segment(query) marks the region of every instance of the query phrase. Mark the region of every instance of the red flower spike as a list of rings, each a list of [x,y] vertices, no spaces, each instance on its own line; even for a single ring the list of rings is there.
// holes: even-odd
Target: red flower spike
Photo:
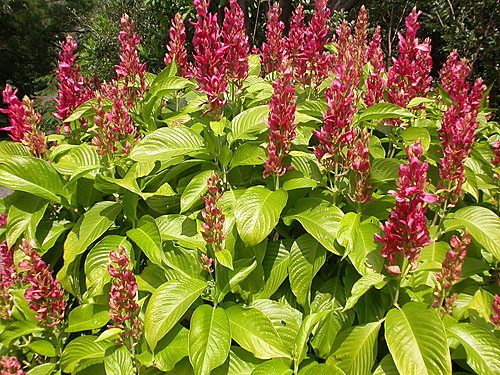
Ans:
[[[203,227],[202,235],[207,244],[212,244],[214,251],[215,252],[223,250],[226,236],[223,231],[225,219],[222,209],[217,206],[224,193],[224,189],[222,186],[222,182],[216,173],[212,173],[212,175],[207,179],[208,196],[206,197],[202,195],[201,197],[205,202],[205,207],[201,212],[203,220],[202,229]],[[208,260],[203,258],[205,263],[209,267]]]
[[[483,92],[486,88],[483,84],[481,79],[477,79],[472,88],[466,80],[470,72],[470,68],[467,59],[459,60],[458,53],[454,50],[448,58],[441,71],[440,78],[440,83],[454,102],[444,113],[441,127],[438,131],[440,137],[443,156],[441,163],[440,174],[441,180],[437,188],[447,191],[440,199],[444,200],[448,198],[448,207],[453,207],[463,194],[461,189],[465,181],[465,161],[471,152],[475,141],[478,124],[476,120]]]
[[[227,91],[228,83],[226,75],[227,66],[227,62],[225,58],[227,50],[230,46],[225,46],[222,41],[222,37],[220,28],[217,22],[217,15],[208,13],[209,0],[193,0],[197,11],[197,18],[196,22],[192,22],[194,29],[194,36],[192,40],[194,51],[196,78],[198,85],[197,90],[207,95],[210,108],[203,115],[213,111],[215,119],[222,117],[222,110],[226,102],[224,95]]]
[[[266,42],[263,43],[262,48],[262,62],[263,70],[267,73],[277,70],[281,64],[286,53],[286,43],[283,37],[284,24],[279,19],[281,13],[281,9],[278,3],[275,2],[268,12],[266,26]]]
[[[236,88],[240,91],[244,81],[248,76],[248,57],[249,45],[244,23],[244,15],[237,1],[238,0],[229,0],[230,8],[225,10],[225,15],[222,35],[224,45],[228,46],[226,54],[226,60],[228,64],[227,69],[227,79],[235,84]]]
[[[423,43],[419,43],[419,39],[415,37],[420,25],[418,18],[421,13],[414,8],[405,20],[406,28],[406,32],[405,36],[399,34],[399,57],[393,60],[393,66],[389,68],[388,75],[387,89],[388,101],[399,106],[404,107],[415,97],[426,96],[430,89],[432,78],[430,74],[432,68],[432,64],[430,40],[426,39]],[[402,124],[400,120],[389,120],[386,124],[399,126]]]
[[[10,132],[9,137],[14,141],[19,142],[28,147],[31,153],[37,157],[42,158],[47,150],[44,133],[39,130],[39,125],[42,120],[42,116],[34,111],[34,103],[26,95],[21,102],[17,96],[17,90],[13,90],[9,83],[2,92],[4,102],[8,105],[7,109],[0,108],[0,112],[7,114],[11,126],[5,127],[3,129]]]
[[[170,40],[167,48],[168,52],[165,56],[164,61],[165,65],[170,64],[174,60],[180,72],[180,76],[190,79],[194,76],[193,71],[193,67],[191,63],[187,61],[186,36],[185,27],[183,19],[180,13],[176,13],[171,26],[169,34]]]
[[[76,59],[75,52],[78,46],[71,36],[67,35],[65,41],[61,43],[62,53],[58,54],[59,61],[58,68],[56,73],[58,78],[58,96],[56,99],[56,108],[57,112],[53,114],[56,118],[63,121],[70,116],[79,105],[92,98],[94,95],[88,84],[80,73],[80,68],[76,63]],[[82,128],[86,126],[86,121],[81,121]]]
[[[495,295],[495,298],[492,304],[492,306],[494,313],[490,318],[491,322],[498,328],[500,328],[500,295]]]
[[[145,78],[146,64],[139,63],[139,57],[137,51],[137,47],[140,43],[140,36],[132,32],[135,27],[135,22],[129,18],[128,14],[123,14],[120,21],[122,29],[119,33],[118,39],[121,46],[120,63],[114,67],[117,74],[117,79],[124,79],[124,90],[126,103],[129,108],[135,105],[136,100],[141,99],[147,89]]]
[[[354,203],[365,203],[370,200],[373,189],[373,185],[369,181],[371,177],[369,155],[369,147],[370,141],[368,132],[365,128],[362,134],[356,142],[354,147],[349,152],[350,154],[348,158],[352,161],[351,167],[352,171],[351,185],[353,192],[348,196]]]
[[[386,81],[382,76],[386,69],[384,61],[384,54],[381,45],[381,39],[380,27],[377,27],[371,41],[368,46],[366,57],[368,62],[373,67],[373,71],[368,75],[366,82],[366,93],[364,99],[367,106],[369,107],[376,103],[380,102],[384,100],[384,91],[386,88]]]
[[[110,257],[111,263],[108,267],[108,272],[114,278],[111,285],[109,305],[111,310],[109,315],[113,324],[107,328],[119,328],[123,330],[118,341],[121,345],[127,338],[131,337],[135,340],[132,346],[136,346],[142,334],[142,323],[139,317],[139,306],[135,300],[138,292],[138,286],[136,282],[135,276],[129,268],[130,262],[126,254],[126,249],[122,246],[117,246],[116,250],[110,252]]]
[[[438,199],[435,195],[423,192],[427,187],[427,177],[428,163],[419,161],[424,152],[419,142],[406,148],[409,165],[401,164],[399,170],[398,191],[388,191],[396,198],[396,205],[392,210],[386,222],[381,227],[384,232],[382,235],[374,234],[376,241],[384,244],[381,255],[389,260],[388,272],[399,273],[398,258],[407,258],[412,265],[412,269],[416,268],[421,249],[431,243],[427,226],[427,220],[425,215],[427,211],[427,204],[434,202]],[[397,268],[398,272],[394,272]]]
[[[9,249],[5,240],[0,245],[0,285],[1,289],[0,294],[0,319],[7,320],[12,316],[12,309],[14,305],[9,289],[10,287],[15,285],[15,282],[19,280],[14,263],[13,254],[13,248]]]
[[[287,52],[287,56],[292,66],[295,75],[298,75],[298,72],[306,72],[305,60],[301,57],[304,52],[305,36],[306,28],[304,25],[304,18],[303,7],[300,3],[294,10],[290,24],[289,32],[285,42]]]
[[[461,279],[461,274],[465,257],[467,256],[467,246],[471,243],[471,238],[470,234],[463,234],[460,238],[455,235],[451,237],[450,242],[452,249],[446,253],[446,257],[442,264],[442,272],[434,274],[439,285],[435,288],[434,293],[435,301],[432,307],[442,308],[443,301],[449,294],[454,284]],[[441,312],[444,313],[451,314],[453,309],[453,298],[449,298],[446,302],[445,307]]]
[[[276,79],[273,83],[274,94],[269,103],[269,115],[267,123],[269,130],[269,142],[267,148],[267,159],[265,165],[265,169],[262,176],[266,178],[271,175],[282,176],[293,167],[285,165],[285,158],[288,154],[290,150],[291,144],[296,135],[295,131],[296,127],[295,122],[296,101],[295,88],[293,84],[293,73],[291,68],[285,61],[281,67],[280,72],[281,76]]]
[[[0,358],[0,375],[26,375],[26,373],[25,372],[21,370],[21,365],[16,357],[12,357],[4,356]]]
[[[64,299],[64,292],[58,280],[54,279],[48,265],[43,261],[37,252],[33,248],[33,242],[29,242],[23,239],[22,243],[19,247],[28,257],[20,263],[19,267],[23,272],[22,281],[31,285],[25,293],[25,299],[30,303],[29,307],[36,312],[35,316],[39,321],[39,323],[47,327],[53,327],[61,323],[64,317],[64,313],[66,308],[66,302]]]

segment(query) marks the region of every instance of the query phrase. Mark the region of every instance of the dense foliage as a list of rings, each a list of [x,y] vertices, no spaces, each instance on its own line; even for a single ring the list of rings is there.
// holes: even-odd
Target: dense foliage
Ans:
[[[193,54],[187,57],[185,22],[180,14],[174,18],[163,71],[152,75],[139,57],[140,39],[131,16],[121,16],[119,64],[115,66],[116,78],[105,83],[82,75],[76,57],[77,43],[69,35],[62,44],[57,73],[57,134],[45,135],[42,120],[28,96],[21,99],[9,84],[3,91],[3,112],[8,116],[11,141],[0,142],[0,183],[15,192],[0,202],[0,316],[1,372],[7,374],[328,374],[496,374],[500,372],[500,314],[499,275],[500,245],[499,192],[500,139],[498,124],[489,121],[488,90],[481,79],[469,80],[470,64],[453,50],[440,70],[439,79],[433,81],[430,40],[419,38],[419,12],[414,8],[405,20],[406,31],[399,38],[399,55],[387,67],[379,27],[369,36],[368,15],[363,7],[353,28],[345,21],[331,38],[326,0],[318,0],[310,18],[300,6],[295,8],[286,38],[278,4],[269,9],[264,46],[251,54],[241,8],[231,0],[221,26],[205,0],[195,0]]]

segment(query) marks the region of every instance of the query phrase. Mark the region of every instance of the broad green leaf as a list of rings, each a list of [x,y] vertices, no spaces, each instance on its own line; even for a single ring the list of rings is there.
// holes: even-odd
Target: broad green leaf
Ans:
[[[276,291],[286,278],[288,274],[288,268],[290,260],[290,251],[291,241],[279,241],[268,243],[262,264],[264,272],[264,287],[256,294],[255,298],[270,298],[272,294]]]
[[[215,368],[223,364],[229,354],[231,339],[229,321],[224,309],[211,307],[205,303],[196,309],[190,321],[189,344],[189,354],[190,360],[197,375],[208,375]]]
[[[178,242],[181,246],[193,249],[205,248],[205,242],[200,234],[199,234],[196,221],[183,215],[166,215],[156,218],[156,220],[162,240],[165,241],[172,240]]]
[[[363,276],[374,273],[381,273],[385,259],[381,256],[381,249],[382,245],[378,243],[374,240],[374,234],[380,232],[380,228],[374,224],[366,222],[359,225],[354,234],[354,239],[353,250],[348,255],[349,259],[358,272]]]
[[[323,320],[331,311],[321,311],[323,312],[313,313],[306,316],[301,325],[296,337],[293,349],[293,359],[297,367],[306,356],[307,350],[307,344],[309,337],[315,326]]]
[[[53,345],[50,341],[41,339],[43,340],[35,340],[31,341],[28,345],[29,349],[35,352],[36,353],[46,357],[55,357],[56,355],[56,351]]]
[[[452,374],[451,360],[444,326],[436,311],[420,303],[411,302],[406,304],[401,308],[394,308],[387,314],[385,326],[385,336],[388,347],[398,370],[402,374],[414,374],[431,375]]]
[[[252,354],[241,348],[236,346],[232,346],[229,353],[229,357],[226,361],[225,364],[213,370],[212,375],[251,375],[252,371],[260,364],[264,361],[255,358]]]
[[[67,153],[58,159],[57,163],[53,166],[62,174],[71,176],[73,179],[86,173],[97,169],[102,168],[100,156],[96,153],[96,148],[86,144],[81,145],[75,146]],[[90,174],[95,176],[96,172],[95,172]]]
[[[110,320],[109,313],[109,306],[92,304],[84,304],[86,305],[81,305],[70,311],[68,318],[68,325],[64,331],[68,333],[84,331],[97,329],[102,327]]]
[[[17,156],[4,159],[0,159],[0,185],[4,186],[13,190],[23,191],[54,202],[61,203],[60,197],[63,193],[64,186],[60,176],[51,164],[44,160],[32,157],[22,156]]]
[[[200,195],[204,194],[207,190],[207,180],[213,172],[212,170],[207,170],[200,173],[193,177],[186,187],[182,193],[180,201],[181,208],[180,212],[182,213],[190,209],[195,202],[202,201]]]
[[[207,286],[206,282],[194,279],[190,279],[186,277],[178,281],[174,280],[168,282],[162,285],[152,294],[145,312],[144,325],[144,332],[146,340],[150,348],[154,350],[159,340],[167,334],[200,295]]]
[[[69,117],[64,120],[64,122],[72,122],[78,120],[82,118],[89,117],[95,115],[95,110],[92,105],[97,105],[97,101],[94,97],[78,106]],[[108,98],[104,98],[104,105],[103,109],[108,109],[112,104],[112,100]]]
[[[293,374],[293,370],[289,368],[291,366],[280,359],[272,359],[263,363],[258,366],[253,370],[252,375],[289,375]]]
[[[396,159],[383,158],[378,159],[374,159],[371,165],[371,175],[373,179],[381,181],[386,181],[397,180],[399,173],[399,167],[402,162]]]
[[[446,231],[450,231],[465,227],[473,237],[477,241],[498,260],[500,260],[500,218],[494,213],[485,207],[475,206],[469,206],[460,209],[443,222]]]
[[[231,143],[239,139],[245,140],[246,139],[254,139],[261,133],[267,129],[265,122],[269,113],[269,109],[268,105],[264,105],[260,106],[254,107],[237,114],[232,121],[232,130],[228,137],[228,139]]]
[[[373,374],[374,375],[400,375],[393,360],[391,355],[387,354],[380,362]]]
[[[106,330],[100,334],[98,338],[94,340],[94,342],[109,341],[118,338],[120,334],[125,331],[122,329],[117,327],[113,327]]]
[[[250,275],[257,265],[257,261],[254,259],[247,258],[245,259],[240,259],[234,262],[233,266],[233,270],[226,268],[218,268],[218,277],[216,287],[217,295],[217,299],[221,302],[225,295],[231,291],[235,292],[238,285],[240,283]]]
[[[311,365],[309,365],[299,372],[299,375],[347,375],[338,367],[330,364],[324,363],[315,363]]]
[[[340,333],[332,347],[332,353],[328,358],[326,363],[338,366],[342,370],[347,374],[366,375],[370,374],[377,355],[377,342],[378,334],[382,321],[379,321],[360,326],[356,326]]]
[[[345,311],[353,307],[359,299],[363,295],[372,287],[374,286],[379,289],[384,286],[387,282],[382,274],[374,273],[363,276],[352,286],[351,295],[348,299],[344,308],[343,311]]]
[[[409,146],[413,144],[419,139],[425,153],[428,150],[431,142],[431,137],[429,131],[425,128],[410,127],[406,129],[401,133],[401,137],[402,137],[406,146]]]
[[[307,308],[309,305],[311,284],[314,277],[326,260],[326,249],[309,234],[304,234],[293,243],[290,253],[290,260],[288,268],[291,288],[294,294],[297,298],[298,303]]]
[[[262,359],[268,359],[278,357],[290,358],[278,333],[269,318],[260,311],[256,309],[243,307],[239,305],[233,305],[226,311],[230,321],[231,336],[242,348],[253,353],[255,357]]]
[[[8,248],[12,247],[21,236],[25,238],[35,238],[36,229],[46,210],[48,202],[45,199],[33,196],[29,194],[17,192],[14,196],[18,198],[10,206],[8,214],[8,219],[6,227],[6,237]]]
[[[414,114],[407,110],[394,104],[388,103],[378,103],[368,108],[355,118],[353,121],[357,122],[373,120],[378,119],[403,118],[413,118],[417,117]]]
[[[361,215],[353,212],[349,212],[342,218],[338,226],[337,231],[337,242],[346,248],[348,253],[352,252],[355,239],[355,235],[358,229],[360,224]]]
[[[234,168],[238,166],[251,165],[259,165],[264,163],[264,159],[266,158],[266,154],[264,148],[260,147],[260,145],[255,143],[245,143],[237,148],[232,156],[230,165],[230,169]]]
[[[96,204],[83,215],[69,233],[64,244],[64,265],[59,272],[57,277],[61,282],[64,288],[74,294],[79,292],[78,283],[76,277],[77,272],[75,268],[80,255],[85,251],[90,244],[96,240],[113,224],[115,219],[121,210],[120,204],[110,201],[103,201]]]
[[[215,254],[217,261],[223,266],[231,270],[235,269],[233,267],[233,259],[232,255],[230,251],[226,249],[222,249],[224,250],[217,251]]]
[[[74,339],[65,347],[60,360],[60,365],[64,372],[73,372],[79,363],[84,360],[97,359],[103,362],[106,349],[114,345],[112,342],[94,342],[97,336],[85,335]]]
[[[131,354],[126,346],[116,346],[107,349],[105,353],[104,364],[106,372],[106,375],[115,375],[132,374],[135,372]]]
[[[253,186],[243,191],[234,204],[234,213],[236,220],[237,230],[246,246],[255,246],[267,237],[277,224],[281,213],[286,204],[288,195],[284,190],[271,191],[262,186]]]
[[[146,215],[141,217],[136,228],[132,229],[127,232],[127,236],[138,245],[147,257],[155,264],[162,266],[162,261],[164,257],[160,232],[157,223],[153,217]]]
[[[307,232],[313,236],[317,240],[328,250],[338,255],[338,250],[334,248],[334,243],[336,236],[339,223],[344,215],[340,209],[328,202],[319,198],[310,197],[300,199],[291,210],[287,211],[286,215],[283,219],[286,225],[290,225],[293,220],[298,220]]]
[[[489,332],[481,328],[468,323],[460,323],[447,328],[449,333],[462,344],[466,351],[467,355],[467,363],[477,374],[486,375],[496,375],[500,373],[500,343],[499,339]]]
[[[52,248],[59,238],[63,233],[69,230],[73,227],[74,223],[66,220],[60,221],[43,221],[39,223],[36,229],[36,238],[38,242],[39,246],[41,250],[46,251]]]
[[[28,156],[28,157],[32,156],[32,155],[27,147],[22,144],[17,142],[7,141],[0,141],[0,158],[7,158],[10,156]]]
[[[161,128],[148,135],[137,144],[131,152],[130,156],[133,160],[140,161],[159,161],[166,162],[178,155],[184,155],[200,151],[204,146],[203,138],[193,129],[182,126],[172,127]]]
[[[189,346],[188,344],[189,330],[177,323],[169,332],[168,334],[159,341],[155,349],[154,358],[154,362],[156,367],[163,371],[171,371],[181,359],[189,355]]]
[[[36,332],[36,333],[44,331],[44,327],[40,325],[35,321],[29,320],[22,320],[20,321],[15,321],[9,324],[4,328],[0,335],[0,340],[4,346],[8,347],[12,341],[19,338]]]
[[[471,322],[478,326],[482,326],[485,328],[490,328],[493,324],[489,318],[495,314],[492,304],[494,303],[495,296],[483,289],[478,289],[474,295],[472,300],[467,307],[468,307]]]
[[[52,375],[55,373],[54,370],[57,364],[55,363],[45,363],[40,365],[33,368],[26,373],[29,375]]]

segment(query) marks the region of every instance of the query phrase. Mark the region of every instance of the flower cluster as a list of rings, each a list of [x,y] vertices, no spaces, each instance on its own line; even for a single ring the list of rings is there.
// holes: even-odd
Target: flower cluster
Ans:
[[[493,300],[492,306],[494,313],[490,318],[491,322],[497,326],[495,327],[500,327],[500,295],[495,295],[494,302]]]
[[[128,14],[124,14],[120,21],[122,29],[119,33],[118,40],[121,45],[120,62],[115,68],[118,80],[124,78],[124,88],[127,106],[130,107],[134,105],[136,100],[141,98],[147,89],[145,78],[146,65],[140,63],[137,51],[137,47],[140,43],[140,36],[132,32],[135,27],[135,22],[129,18]]]
[[[56,73],[58,77],[58,96],[56,99],[57,104],[56,107],[57,112],[53,116],[63,121],[70,116],[75,109],[81,104],[93,97],[93,93],[85,83],[83,76],[79,72],[79,66],[75,63],[76,59],[75,52],[78,46],[71,36],[67,35],[65,41],[61,44],[62,52],[58,54],[59,60],[58,69]],[[64,126],[65,134],[70,132],[69,126]],[[86,123],[82,122],[83,127]]]
[[[209,273],[213,273],[214,271],[214,269],[212,267],[213,263],[213,259],[208,257],[206,254],[202,254],[202,255],[200,258],[202,265],[203,269],[207,272]]]
[[[444,89],[448,94],[453,103],[444,114],[441,127],[438,131],[440,137],[443,156],[441,160],[440,176],[442,180],[437,187],[445,191],[442,197],[443,200],[447,199],[450,207],[454,206],[462,194],[462,186],[465,182],[465,175],[464,164],[471,151],[475,141],[475,136],[478,124],[476,120],[483,92],[485,88],[481,79],[477,79],[472,88],[466,80],[470,72],[467,60],[460,60],[457,52],[453,51],[448,58],[441,71],[441,83]]]
[[[186,38],[186,33],[183,19],[180,13],[176,13],[171,26],[169,34],[170,40],[167,48],[168,52],[165,56],[164,61],[165,65],[169,65],[174,60],[177,65],[181,76],[188,79],[193,78],[193,68],[191,63],[187,61]]]
[[[404,107],[414,98],[420,96],[426,96],[430,89],[432,78],[430,74],[432,68],[432,64],[430,40],[426,39],[422,44],[416,36],[420,24],[417,19],[421,13],[414,8],[405,20],[406,30],[405,36],[399,33],[399,58],[393,59],[393,63],[388,72],[387,93],[389,102],[399,106]],[[389,124],[401,124],[399,120],[387,122]]]
[[[365,203],[370,200],[373,189],[373,184],[370,183],[371,173],[369,154],[369,148],[370,142],[369,133],[365,128],[363,132],[356,142],[354,147],[349,152],[349,158],[352,162],[351,166],[352,170],[351,177],[351,186],[353,191],[349,194],[349,198],[356,203]]]
[[[0,375],[26,375],[26,373],[25,372],[21,370],[21,365],[16,357],[12,357],[4,356],[0,358]]]
[[[9,249],[5,240],[0,245],[0,286],[1,290],[0,295],[0,319],[5,320],[9,319],[12,315],[13,301],[8,289],[14,285],[18,278],[13,257],[13,249]]]
[[[412,270],[417,267],[416,261],[420,254],[420,250],[431,243],[427,226],[427,220],[425,215],[427,211],[427,204],[434,202],[438,199],[435,195],[423,192],[427,187],[427,177],[428,163],[420,161],[424,151],[418,142],[406,148],[409,165],[400,164],[399,171],[398,191],[388,191],[395,197],[396,205],[392,210],[385,224],[380,227],[384,230],[383,235],[374,234],[376,241],[384,244],[381,255],[389,260],[388,271],[395,274],[402,273],[398,264],[398,257],[403,257],[409,260]]]
[[[383,100],[384,98],[384,91],[387,83],[383,77],[383,75],[386,70],[383,51],[381,47],[381,42],[382,38],[381,36],[380,27],[377,27],[371,41],[368,46],[366,57],[373,70],[369,74],[366,80],[366,91],[364,99],[365,102],[368,107]]]
[[[193,57],[195,61],[196,79],[199,86],[197,90],[207,95],[210,108],[205,114],[209,112],[213,112],[216,119],[222,117],[222,109],[226,102],[223,95],[227,90],[228,84],[226,73],[227,67],[227,63],[225,57],[228,47],[222,43],[221,30],[217,21],[217,15],[209,13],[208,8],[209,4],[209,0],[193,0],[197,11],[197,18],[196,22],[192,22],[194,29],[194,36],[192,42],[195,53]]]
[[[304,49],[306,28],[304,24],[304,16],[303,7],[300,3],[294,10],[290,23],[288,35],[285,41],[284,41],[288,59],[290,62],[294,72],[294,74],[299,74],[295,72],[303,72],[307,69],[304,65],[304,59],[301,58]],[[295,77],[296,79],[300,79],[300,77]]]
[[[449,294],[453,285],[460,280],[463,266],[464,260],[467,255],[467,246],[471,243],[471,238],[470,234],[463,234],[460,238],[455,235],[451,237],[450,242],[452,248],[446,253],[446,257],[442,264],[441,272],[435,274],[438,285],[434,291],[435,302],[434,302],[433,307],[442,308],[442,304],[444,300]],[[447,301],[446,308],[442,313],[451,313],[453,308],[453,304]]]
[[[126,254],[126,249],[122,246],[118,246],[115,251],[111,251],[109,256],[112,264],[108,265],[108,272],[114,278],[111,285],[109,305],[111,310],[109,315],[113,324],[108,328],[121,328],[123,331],[120,335],[122,343],[126,339],[132,337],[135,341],[132,346],[136,345],[140,338],[142,333],[142,323],[138,316],[139,312],[139,306],[135,300],[138,292],[138,286],[136,282],[135,276],[129,268],[130,262]]]
[[[0,227],[4,227],[7,223],[8,218],[8,214],[0,214]]]
[[[225,216],[218,204],[224,193],[224,188],[221,186],[222,182],[216,173],[212,173],[212,175],[207,179],[208,196],[206,197],[202,195],[201,197],[205,202],[205,207],[201,212],[204,223],[202,225],[203,230],[202,235],[207,244],[212,244],[214,251],[215,252],[223,250],[226,236],[223,231],[225,219]]]
[[[248,36],[247,38],[244,22],[244,15],[237,1],[238,0],[229,0],[230,8],[225,8],[225,16],[223,26],[223,33],[222,33],[224,45],[228,46],[226,54],[226,59],[228,63],[227,70],[227,79],[231,82],[233,82],[237,90],[241,90],[244,81],[248,75],[248,64],[247,57],[249,49]]]
[[[25,298],[30,304],[30,308],[36,312],[35,317],[39,320],[39,324],[43,324],[47,327],[53,327],[61,323],[63,318],[66,307],[66,302],[64,298],[64,292],[58,280],[54,279],[48,265],[43,261],[37,252],[33,248],[33,243],[23,239],[20,248],[28,257],[20,263],[19,267],[24,273],[21,281],[31,284],[25,293]]]
[[[278,3],[276,1],[268,12],[268,18],[266,24],[266,41],[262,46],[262,62],[263,70],[267,73],[277,70],[281,64],[286,53],[285,45],[286,46],[283,36],[284,23],[279,20],[281,13],[281,9]]]
[[[295,117],[296,103],[295,88],[292,83],[293,79],[293,73],[291,68],[285,62],[280,69],[280,75],[273,83],[274,94],[269,103],[269,115],[267,123],[269,130],[269,142],[267,148],[267,159],[265,165],[265,169],[262,176],[266,178],[272,174],[276,176],[282,176],[293,167],[285,165],[285,158],[288,154],[290,150],[291,144],[296,135],[295,130]]]
[[[41,115],[36,113],[34,109],[34,103],[26,95],[21,102],[17,96],[17,89],[14,91],[8,83],[2,93],[4,103],[8,105],[7,109],[0,108],[0,113],[6,113],[9,121],[11,125],[2,129],[10,132],[9,137],[14,141],[19,142],[26,146],[32,154],[38,157],[43,157],[47,149],[44,133],[39,130],[39,125],[42,119]]]

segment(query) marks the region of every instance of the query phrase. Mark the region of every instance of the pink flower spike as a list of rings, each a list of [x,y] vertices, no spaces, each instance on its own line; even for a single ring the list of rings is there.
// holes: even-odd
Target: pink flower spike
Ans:
[[[223,250],[226,236],[223,231],[223,228],[225,220],[225,216],[222,210],[218,205],[218,204],[224,193],[224,189],[222,186],[222,182],[216,173],[212,173],[212,175],[207,179],[208,197],[202,196],[201,197],[205,202],[205,207],[201,212],[203,220],[202,229],[203,227],[202,235],[207,244],[212,244],[214,252],[217,252]],[[205,260],[205,264],[209,266],[207,259],[201,258]]]
[[[170,39],[169,43],[167,47],[168,51],[164,59],[165,66],[169,64],[173,61],[176,63],[182,77],[189,79],[193,77],[193,67],[191,63],[187,61],[186,39],[186,35],[184,21],[180,13],[176,13],[171,26],[169,35]]]
[[[500,328],[500,295],[496,294],[492,306],[494,312],[492,316],[490,318],[491,322],[498,328]]]
[[[16,357],[12,357],[4,356],[0,358],[0,375],[26,375],[26,373],[25,372],[21,370],[21,365]]]
[[[13,252],[13,248],[9,249],[5,240],[0,245],[0,289],[1,287],[0,296],[0,319],[7,320],[12,316],[12,310],[14,303],[11,295],[9,291],[10,287],[14,286],[19,279],[14,263]]]
[[[266,25],[266,42],[263,43],[262,48],[262,60],[263,70],[267,73],[277,70],[283,60],[286,53],[285,48],[285,41],[283,37],[284,24],[279,19],[281,13],[281,9],[278,3],[275,2],[270,9],[268,13]]]

